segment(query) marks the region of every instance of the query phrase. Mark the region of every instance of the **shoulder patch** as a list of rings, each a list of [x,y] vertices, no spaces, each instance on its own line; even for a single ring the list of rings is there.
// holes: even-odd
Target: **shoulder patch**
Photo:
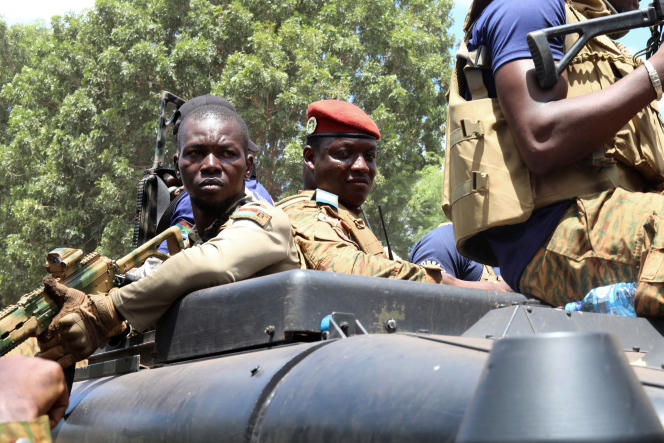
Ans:
[[[263,228],[269,223],[272,217],[259,207],[253,206],[242,206],[235,211],[231,216],[230,219],[235,220],[242,220],[240,219],[250,220],[256,223]]]

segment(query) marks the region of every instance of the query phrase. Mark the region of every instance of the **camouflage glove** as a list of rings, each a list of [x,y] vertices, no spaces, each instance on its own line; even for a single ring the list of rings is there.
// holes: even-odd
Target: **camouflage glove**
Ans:
[[[60,312],[55,316],[46,332],[39,337],[39,342],[42,352],[37,356],[57,361],[63,367],[67,367],[89,356],[100,346],[106,343],[109,338],[122,332],[124,328],[124,323],[117,312],[110,298],[104,295],[95,295],[89,296],[78,290],[67,287],[49,276],[43,279],[46,294],[62,306]]]

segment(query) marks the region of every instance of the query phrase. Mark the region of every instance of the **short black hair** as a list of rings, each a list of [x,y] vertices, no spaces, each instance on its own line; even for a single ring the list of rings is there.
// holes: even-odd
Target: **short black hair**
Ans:
[[[248,144],[249,142],[248,129],[244,120],[233,110],[228,107],[217,104],[208,104],[195,109],[195,110],[185,116],[183,120],[179,124],[179,129],[176,136],[177,140],[178,152],[181,153],[183,148],[183,134],[186,121],[194,120],[201,121],[210,118],[217,119],[223,121],[236,121],[240,128],[242,141],[242,147],[246,157],[248,153]]]

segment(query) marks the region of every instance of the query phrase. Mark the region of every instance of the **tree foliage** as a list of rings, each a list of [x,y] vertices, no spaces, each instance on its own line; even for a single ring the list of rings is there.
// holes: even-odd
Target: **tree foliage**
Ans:
[[[452,37],[448,36],[450,0],[278,0],[98,0],[92,11],[52,18],[50,28],[0,24],[0,169],[0,188],[0,288],[5,304],[39,284],[46,252],[57,246],[75,247],[116,257],[128,251],[136,182],[152,161],[159,92],[164,89],[186,98],[210,92],[227,97],[246,120],[253,140],[263,148],[259,158],[259,179],[276,198],[287,196],[301,187],[301,152],[307,104],[322,98],[348,99],[367,111],[380,126],[379,173],[372,196],[366,207],[371,223],[378,229],[377,204],[382,206],[392,245],[402,257],[420,233],[436,225],[441,216],[439,201],[415,196],[441,186],[431,173],[440,168],[445,112],[444,92],[449,74]]]

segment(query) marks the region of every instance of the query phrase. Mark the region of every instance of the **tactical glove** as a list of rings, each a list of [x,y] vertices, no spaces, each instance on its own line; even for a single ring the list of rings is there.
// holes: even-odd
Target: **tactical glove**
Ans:
[[[55,316],[46,332],[39,337],[39,343],[42,351],[38,356],[57,361],[63,367],[67,367],[89,356],[100,346],[106,343],[109,338],[120,333],[125,329],[125,325],[115,308],[110,298],[105,295],[88,295],[78,290],[67,287],[49,276],[43,279],[46,294],[62,306],[60,312]]]

